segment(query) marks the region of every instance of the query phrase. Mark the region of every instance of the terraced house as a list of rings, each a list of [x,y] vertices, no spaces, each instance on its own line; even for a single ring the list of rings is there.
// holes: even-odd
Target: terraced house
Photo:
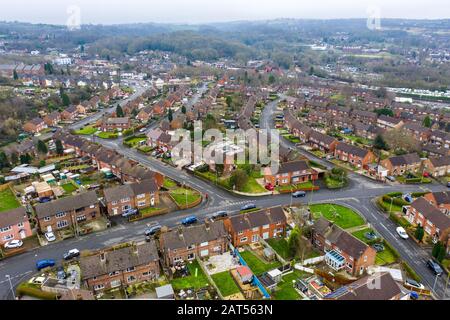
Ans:
[[[104,190],[105,199],[108,215],[113,216],[120,215],[125,211],[131,209],[142,209],[155,206],[159,204],[159,188],[155,180],[151,179],[152,180],[145,180],[139,183],[134,183]]]
[[[88,256],[81,257],[80,262],[81,274],[82,280],[89,288],[95,292],[122,287],[145,281],[149,281],[157,279],[160,274],[159,256],[155,242],[151,242],[139,244],[131,244],[120,247],[100,251]]]
[[[181,227],[161,234],[160,239],[160,249],[163,259],[164,264],[168,266],[173,266],[180,262],[194,260],[198,257],[203,258],[216,255],[220,255],[228,250],[228,235],[223,221],[216,221],[214,222],[205,222],[204,224],[185,228]]]
[[[311,146],[327,153],[334,153],[334,151],[338,143],[338,141],[334,138],[316,131],[312,131],[311,133],[308,141]]]
[[[259,242],[261,238],[265,240],[285,236],[287,220],[282,208],[280,207],[274,207],[276,208],[265,209],[260,211],[248,213],[228,218],[224,221],[225,226],[231,237],[232,244],[237,247]]]
[[[421,168],[422,162],[421,158],[415,153],[410,154],[392,157],[381,161],[382,166],[388,169],[390,175],[396,176],[401,175],[407,172],[417,172]]]
[[[344,143],[341,142],[337,144],[335,151],[335,157],[339,160],[349,163],[354,166],[360,169],[366,167],[375,160],[375,155],[371,151]]]
[[[287,128],[294,136],[299,138],[303,143],[307,142],[312,131],[312,129],[306,125],[302,124],[292,113],[289,109],[285,109],[284,114],[285,124]]]
[[[274,186],[281,186],[294,185],[317,180],[318,178],[318,172],[310,168],[307,162],[302,160],[280,164],[278,172],[272,172],[272,169],[269,167],[265,168],[264,179],[266,184],[271,184]]]
[[[449,174],[450,174],[450,156],[445,156],[441,157],[433,157],[428,159],[424,161],[424,166],[428,173],[429,173],[434,177],[444,177]]]
[[[35,210],[41,232],[46,232],[68,228],[73,226],[76,224],[93,220],[101,217],[100,204],[95,191],[90,191],[73,196],[59,199],[48,203],[38,204],[35,208]]]
[[[0,213],[0,245],[3,245],[7,242],[13,240],[21,240],[31,236],[32,232],[30,224],[28,218],[27,213],[24,207],[21,207],[14,209]]]

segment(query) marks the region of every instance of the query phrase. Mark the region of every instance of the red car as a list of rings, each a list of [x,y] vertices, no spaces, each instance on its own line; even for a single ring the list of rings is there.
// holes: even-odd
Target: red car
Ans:
[[[271,184],[270,183],[266,185],[265,188],[266,190],[270,191],[274,191],[275,187]]]

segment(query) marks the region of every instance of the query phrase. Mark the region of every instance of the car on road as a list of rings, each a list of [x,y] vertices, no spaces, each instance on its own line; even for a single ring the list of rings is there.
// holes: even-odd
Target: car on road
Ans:
[[[153,236],[160,232],[162,228],[162,226],[158,224],[159,225],[155,225],[148,228],[144,231],[145,236],[148,237]]]
[[[145,132],[147,129],[148,128],[142,128],[138,131],[141,133]]]
[[[450,188],[450,182],[448,182],[447,185],[448,188]]]
[[[7,249],[14,249],[19,248],[23,246],[23,241],[19,240],[13,240],[6,243],[5,242],[4,248]]]
[[[368,232],[364,234],[364,237],[368,240],[375,240],[379,237],[373,232]]]
[[[46,234],[44,235],[46,239],[48,242],[52,242],[56,241],[56,237],[53,232],[46,232],[48,233],[44,233]]]
[[[292,196],[294,198],[306,197],[306,192],[304,191],[297,191],[293,193]]]
[[[211,216],[211,220],[214,221],[222,219],[227,217],[228,215],[229,214],[225,211],[220,211],[215,213]]]
[[[384,245],[380,243],[377,243],[372,246],[376,251],[377,252],[381,252],[385,250],[385,249]]]
[[[424,290],[425,288],[426,287],[422,284],[412,279],[406,279],[405,281],[405,285],[411,287],[421,290]]]
[[[63,259],[67,261],[80,256],[80,251],[77,249],[73,249],[71,250],[70,250],[66,253],[63,255]]]
[[[198,218],[195,216],[190,216],[185,218],[180,222],[185,226],[186,226],[194,224],[198,222]]]
[[[122,217],[126,218],[137,214],[138,212],[138,210],[136,209],[128,209],[122,212]]]
[[[409,239],[409,237],[404,228],[402,227],[398,227],[396,230],[397,234],[403,239],[405,240]]]
[[[45,260],[40,260],[36,262],[36,267],[38,271],[39,271],[46,268],[55,266],[56,263],[55,260],[51,259],[43,259]]]
[[[439,264],[434,261],[430,259],[430,260],[426,261],[428,262],[426,263],[428,268],[433,271],[433,273],[437,276],[441,276],[443,272],[443,271]]]
[[[255,204],[251,203],[249,204],[247,204],[240,208],[242,209],[239,211],[244,211],[256,209],[258,207]]]

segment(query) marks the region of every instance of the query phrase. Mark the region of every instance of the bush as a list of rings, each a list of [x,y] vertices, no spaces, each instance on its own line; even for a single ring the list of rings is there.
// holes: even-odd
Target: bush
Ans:
[[[406,272],[409,276],[412,279],[418,282],[419,282],[421,281],[421,277],[405,262],[403,260],[402,265]]]
[[[17,295],[20,296],[25,296],[23,295],[34,297],[39,299],[48,300],[56,300],[57,298],[57,294],[52,293],[43,291],[36,287],[28,283],[21,283],[16,290]]]
[[[390,219],[397,224],[406,229],[408,228],[410,224],[403,218],[398,217],[396,214],[392,213],[389,216]]]
[[[400,254],[398,252],[390,243],[385,240],[383,240],[383,245],[390,250],[395,258],[398,259],[400,258]]]

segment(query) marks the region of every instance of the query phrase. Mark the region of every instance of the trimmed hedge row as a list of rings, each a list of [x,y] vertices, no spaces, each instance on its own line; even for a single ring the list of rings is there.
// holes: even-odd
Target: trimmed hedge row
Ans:
[[[21,283],[16,290],[17,295],[20,296],[29,296],[45,300],[57,300],[58,295],[57,294],[44,291],[40,290],[39,288],[35,287],[32,286],[27,283]]]
[[[405,262],[403,260],[402,265],[402,266],[405,270],[408,275],[414,280],[418,282],[422,281],[421,280],[421,277]]]

